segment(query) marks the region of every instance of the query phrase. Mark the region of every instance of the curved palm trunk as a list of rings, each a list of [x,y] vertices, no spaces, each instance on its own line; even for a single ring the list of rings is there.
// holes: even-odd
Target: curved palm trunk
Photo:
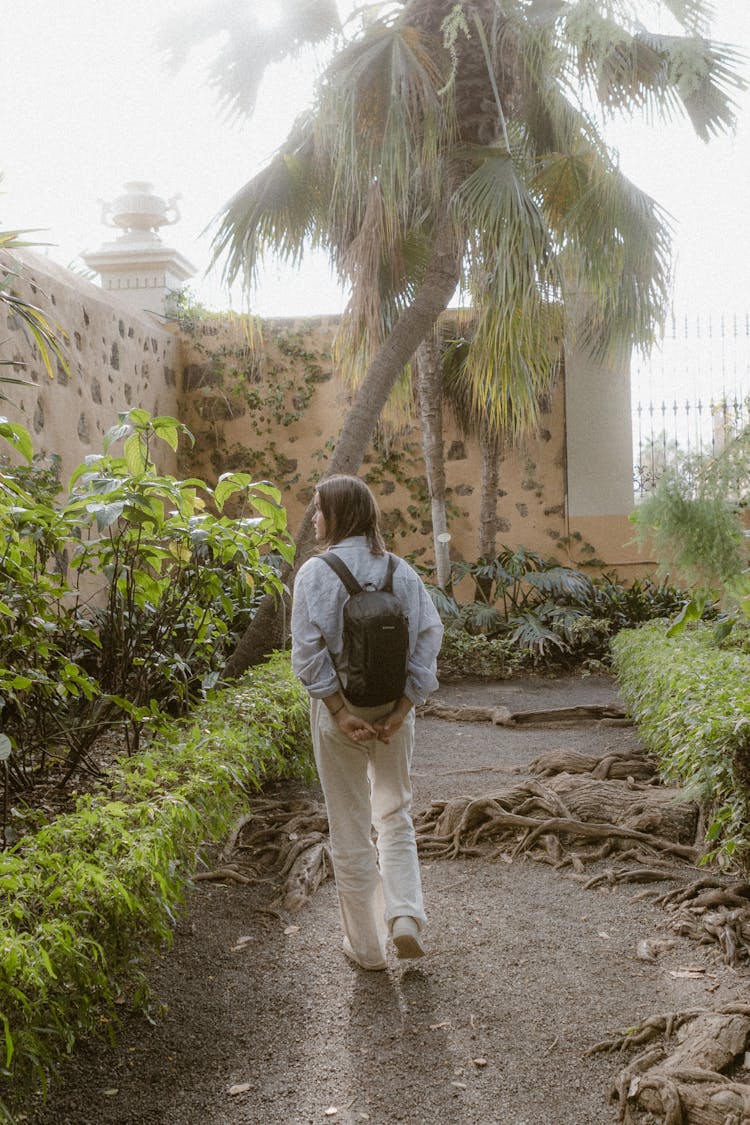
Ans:
[[[439,345],[433,335],[422,342],[416,352],[415,360],[417,393],[422,431],[422,444],[426,475],[430,496],[437,585],[442,589],[446,589],[450,576],[449,540],[440,538],[447,534],[446,501],[446,485],[443,437],[441,365]]]
[[[373,359],[347,416],[323,478],[341,473],[357,474],[388,396],[401,372],[451,300],[460,276],[461,249],[449,217],[445,214],[436,234],[433,253],[422,283],[411,305],[403,313]],[[283,611],[290,601],[267,595],[223,669],[225,678],[235,678],[286,642],[286,615]],[[286,568],[283,578],[291,590],[295,572],[313,552],[312,502],[307,509],[295,539],[297,549],[294,568]]]

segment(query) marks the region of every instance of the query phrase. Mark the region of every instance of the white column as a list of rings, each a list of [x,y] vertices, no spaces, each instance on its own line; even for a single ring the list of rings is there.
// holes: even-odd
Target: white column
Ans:
[[[634,507],[630,367],[629,360],[614,364],[594,359],[575,344],[565,354],[565,390],[568,515],[573,517],[628,515]]]

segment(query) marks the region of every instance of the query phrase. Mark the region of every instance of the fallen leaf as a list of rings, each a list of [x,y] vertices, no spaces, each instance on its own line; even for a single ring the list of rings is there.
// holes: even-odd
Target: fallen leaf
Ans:
[[[452,1081],[451,1085],[459,1089],[467,1089],[467,1084],[463,1082],[459,1081]]]
[[[636,958],[643,961],[656,961],[656,952],[653,947],[653,943],[645,938],[638,941],[636,949]]]
[[[300,927],[296,925],[288,925],[283,932],[286,935],[290,935],[299,932]]]
[[[229,951],[234,952],[240,951],[247,947],[254,940],[252,936],[244,935],[237,938],[235,943]]]
[[[641,939],[637,944],[636,953],[636,957],[641,960],[648,961],[655,961],[659,953],[672,949],[676,943],[670,939]]]
[[[112,1097],[116,1096],[119,1092],[119,1088],[109,1088],[102,1091],[104,1097]]]
[[[248,1091],[252,1088],[252,1082],[246,1082],[244,1083],[234,1084],[228,1089],[227,1093],[231,1096],[235,1096]]]

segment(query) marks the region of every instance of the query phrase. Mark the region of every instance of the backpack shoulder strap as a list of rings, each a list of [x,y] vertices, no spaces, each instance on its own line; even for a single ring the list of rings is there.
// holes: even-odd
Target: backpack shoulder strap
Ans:
[[[357,581],[341,558],[332,552],[327,552],[317,556],[323,561],[335,572],[345,586],[350,596],[362,592],[362,587]]]
[[[394,571],[399,559],[390,552],[388,555],[388,565],[384,582],[379,589],[384,592],[393,593],[393,588],[392,583]]]

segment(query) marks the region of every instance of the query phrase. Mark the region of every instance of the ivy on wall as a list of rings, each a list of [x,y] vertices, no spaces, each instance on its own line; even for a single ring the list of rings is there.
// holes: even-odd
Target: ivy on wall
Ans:
[[[294,507],[305,508],[328,460],[349,401],[345,386],[334,380],[334,363],[331,353],[331,331],[317,319],[273,323],[235,314],[213,314],[196,307],[185,307],[178,318],[182,335],[184,360],[184,392],[182,416],[195,436],[200,460],[194,469],[207,478],[228,471],[244,471],[274,481]],[[360,470],[380,502],[387,538],[404,542],[405,554],[428,563],[432,550],[431,512],[418,425],[406,423],[397,428],[380,425]],[[565,534],[564,502],[543,502],[551,482],[557,494],[562,480],[548,481],[540,446],[515,453],[508,460],[509,475],[497,498],[507,498],[498,517],[498,532],[533,547],[540,535],[561,543]],[[446,496],[449,522],[459,532],[451,550],[456,560],[475,551],[474,534],[478,486],[467,465],[462,478],[454,465]],[[465,442],[446,434],[446,463],[466,460],[469,455]],[[541,443],[553,440],[550,429],[540,435]],[[321,399],[318,392],[329,383]]]
[[[190,358],[185,368],[185,387],[191,407],[190,428],[208,449],[211,468],[217,473],[240,470],[269,478],[283,490],[296,489],[296,497],[302,504],[308,501],[334,446],[334,436],[324,437],[318,447],[307,453],[304,464],[292,454],[297,439],[294,428],[305,423],[316,387],[333,379],[331,358],[325,347],[310,341],[316,325],[306,321],[291,328],[281,325],[250,323],[248,318],[199,319],[182,317],[179,324],[189,339]],[[396,447],[385,431],[379,431],[364,462],[363,477],[382,501],[384,529],[389,537],[430,537],[429,500],[419,442],[403,436]],[[247,440],[235,440],[236,428],[227,424],[241,418]],[[407,493],[402,505],[388,502],[391,495],[396,500]],[[279,428],[285,431],[283,449],[279,448]],[[422,546],[413,553],[421,556],[428,549]]]

